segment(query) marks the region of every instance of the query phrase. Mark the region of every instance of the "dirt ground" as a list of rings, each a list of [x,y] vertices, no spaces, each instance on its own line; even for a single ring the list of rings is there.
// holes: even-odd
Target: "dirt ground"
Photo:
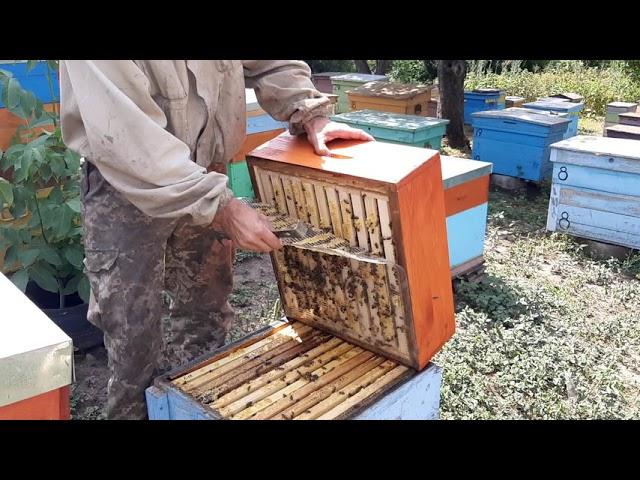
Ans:
[[[261,255],[245,252],[238,252],[236,256],[235,271],[235,288],[230,300],[237,312],[237,321],[226,341],[232,342],[279,318],[278,292],[269,255]],[[76,381],[72,386],[71,413],[73,419],[104,419],[104,409],[106,402],[108,375],[106,349],[102,345],[86,352],[78,353],[74,356]]]

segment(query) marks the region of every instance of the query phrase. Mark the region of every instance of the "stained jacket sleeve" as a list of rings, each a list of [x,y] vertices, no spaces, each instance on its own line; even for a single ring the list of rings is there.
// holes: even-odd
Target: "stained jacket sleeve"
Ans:
[[[288,121],[290,133],[296,135],[304,132],[304,124],[313,118],[320,116],[328,117],[330,113],[331,103],[329,99],[315,88],[311,80],[311,70],[305,62],[292,60],[244,60],[243,64],[246,87],[255,89],[257,99],[262,108],[274,118],[280,121]]]
[[[233,196],[227,185],[227,176],[215,172],[207,173],[205,169],[191,160],[188,146],[166,130],[167,118],[151,96],[148,79],[133,61],[108,61],[74,60],[61,62],[60,74],[61,84],[61,123],[64,142],[72,149],[87,157],[99,170],[108,182],[134,205],[150,217],[169,218],[191,217],[192,224],[210,224],[218,209]]]

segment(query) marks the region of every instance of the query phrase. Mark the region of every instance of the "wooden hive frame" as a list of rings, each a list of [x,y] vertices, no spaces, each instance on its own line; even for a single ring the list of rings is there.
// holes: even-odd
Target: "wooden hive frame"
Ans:
[[[432,357],[451,336],[455,327],[446,235],[444,197],[438,152],[379,142],[344,142],[332,146],[346,161],[335,160],[330,169],[325,158],[323,167],[317,168],[322,157],[316,156],[308,143],[285,133],[252,153],[247,159],[254,188],[260,201],[275,206],[280,212],[307,222],[391,263],[403,274],[380,267],[370,270],[371,276],[356,262],[324,257],[315,253],[286,248],[271,254],[286,317],[298,320],[332,333],[350,342],[417,369],[424,368]],[[299,289],[291,289],[291,267],[297,272],[317,272],[317,281],[308,273]],[[306,293],[327,290],[324,302],[314,303],[313,295],[307,299]],[[379,169],[358,176],[363,167]],[[364,279],[353,286],[352,278]],[[390,164],[388,158],[395,158],[396,164]]]
[[[205,361],[199,361],[175,374],[168,374],[156,380],[156,384],[177,391],[191,402],[201,405],[207,418],[237,420],[323,420],[352,418],[395,388],[421,375],[412,369],[307,325],[297,322],[281,322],[277,325],[263,329],[221,349]]]

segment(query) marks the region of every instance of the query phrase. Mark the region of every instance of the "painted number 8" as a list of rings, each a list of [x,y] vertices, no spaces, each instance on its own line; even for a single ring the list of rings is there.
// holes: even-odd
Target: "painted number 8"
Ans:
[[[567,180],[568,176],[567,168],[563,166],[564,167],[561,167],[558,173],[558,178],[562,181],[563,181]]]
[[[560,227],[564,230],[567,230],[570,226],[570,224],[568,212],[562,212],[561,217],[561,218],[558,223]]]

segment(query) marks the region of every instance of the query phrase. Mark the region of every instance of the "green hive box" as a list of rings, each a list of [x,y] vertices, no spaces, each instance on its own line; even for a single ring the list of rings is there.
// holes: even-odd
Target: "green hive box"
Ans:
[[[374,81],[388,81],[388,77],[383,75],[376,75],[355,73],[353,74],[348,74],[331,77],[331,81],[333,86],[333,94],[338,95],[338,99],[336,107],[336,113],[342,113],[350,111],[350,102],[347,93],[349,91],[359,87],[366,83]]]
[[[364,130],[378,140],[390,143],[404,144],[424,148],[440,150],[443,137],[449,120],[421,116],[400,114],[371,110],[360,110],[332,116],[332,120],[350,125],[350,126]]]

